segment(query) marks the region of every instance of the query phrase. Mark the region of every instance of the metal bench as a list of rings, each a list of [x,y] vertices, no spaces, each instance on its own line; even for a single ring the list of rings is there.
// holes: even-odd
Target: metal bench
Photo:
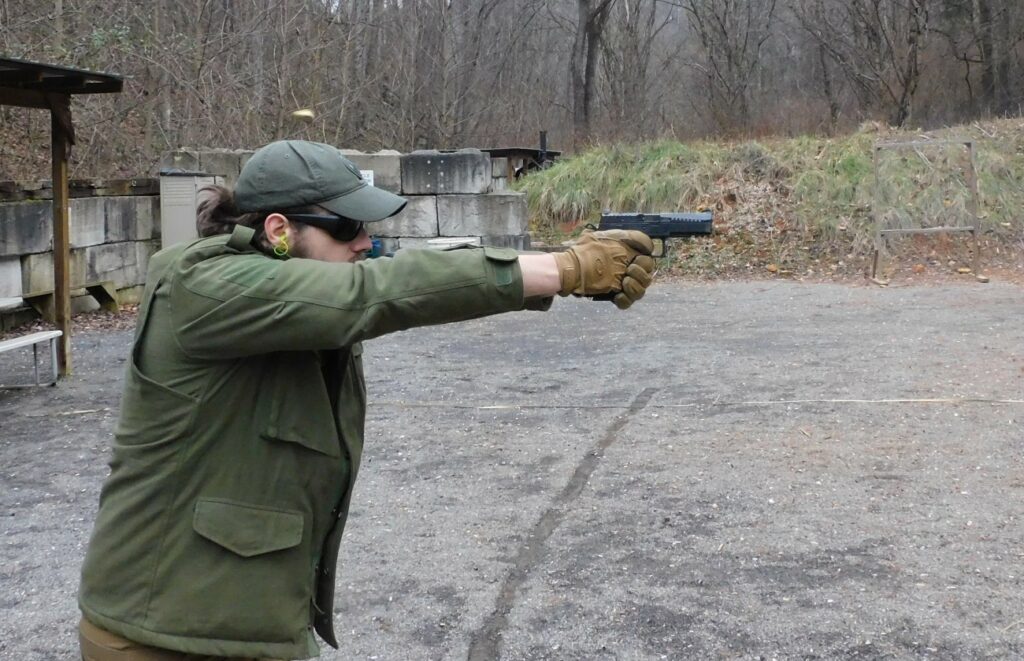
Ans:
[[[27,346],[32,346],[35,380],[35,384],[10,385],[0,384],[0,388],[19,388],[48,385],[55,385],[58,379],[57,347],[56,342],[63,334],[60,330],[38,332],[8,340],[0,341],[0,353]],[[51,380],[46,383],[40,382],[38,346],[45,342],[49,342],[50,348]]]

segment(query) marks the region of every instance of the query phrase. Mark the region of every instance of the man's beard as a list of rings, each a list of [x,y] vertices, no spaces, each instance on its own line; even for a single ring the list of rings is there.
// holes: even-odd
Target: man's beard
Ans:
[[[289,256],[293,258],[309,258],[309,252],[306,246],[306,242],[303,237],[304,232],[299,230],[294,233],[293,242],[289,250]]]

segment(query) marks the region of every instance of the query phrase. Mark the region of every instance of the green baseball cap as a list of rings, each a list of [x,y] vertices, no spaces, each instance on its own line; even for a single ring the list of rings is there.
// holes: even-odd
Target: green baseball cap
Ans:
[[[390,192],[371,186],[365,181],[356,165],[344,157],[337,148],[326,144],[295,140],[285,140],[271,143],[257,150],[242,168],[234,190],[235,203],[240,212],[278,211],[315,204],[343,217],[362,222],[375,222],[394,216],[406,206],[407,200]]]

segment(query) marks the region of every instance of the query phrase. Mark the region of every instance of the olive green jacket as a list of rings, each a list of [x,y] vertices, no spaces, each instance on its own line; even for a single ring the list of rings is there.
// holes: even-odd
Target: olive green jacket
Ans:
[[[522,279],[515,251],[491,248],[444,251],[400,251],[394,258],[339,264],[302,259],[274,260],[249,247],[253,231],[238,227],[233,235],[209,238],[158,253],[152,259],[125,382],[120,419],[116,429],[110,475],[101,492],[99,512],[82,571],[79,603],[85,617],[100,627],[140,643],[196,654],[294,659],[318,655],[313,629],[337,648],[332,619],[337,554],[361,454],[366,401],[360,342],[395,330],[467,319],[524,308]]]

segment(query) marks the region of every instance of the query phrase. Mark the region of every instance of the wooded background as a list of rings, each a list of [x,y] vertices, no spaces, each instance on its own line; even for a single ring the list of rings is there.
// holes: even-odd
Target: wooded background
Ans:
[[[0,0],[0,50],[6,56],[126,75],[124,94],[82,98],[73,104],[78,133],[72,171],[75,176],[153,175],[161,153],[180,146],[254,147],[277,138],[300,137],[363,150],[516,146],[536,146],[539,130],[548,130],[550,148],[571,151],[595,142],[833,133],[854,130],[866,121],[927,128],[1020,113],[1024,95],[1024,4],[1017,0],[351,0]],[[0,109],[0,179],[48,178],[49,116],[41,111]],[[290,114],[301,107],[315,110],[316,119],[303,122]]]

